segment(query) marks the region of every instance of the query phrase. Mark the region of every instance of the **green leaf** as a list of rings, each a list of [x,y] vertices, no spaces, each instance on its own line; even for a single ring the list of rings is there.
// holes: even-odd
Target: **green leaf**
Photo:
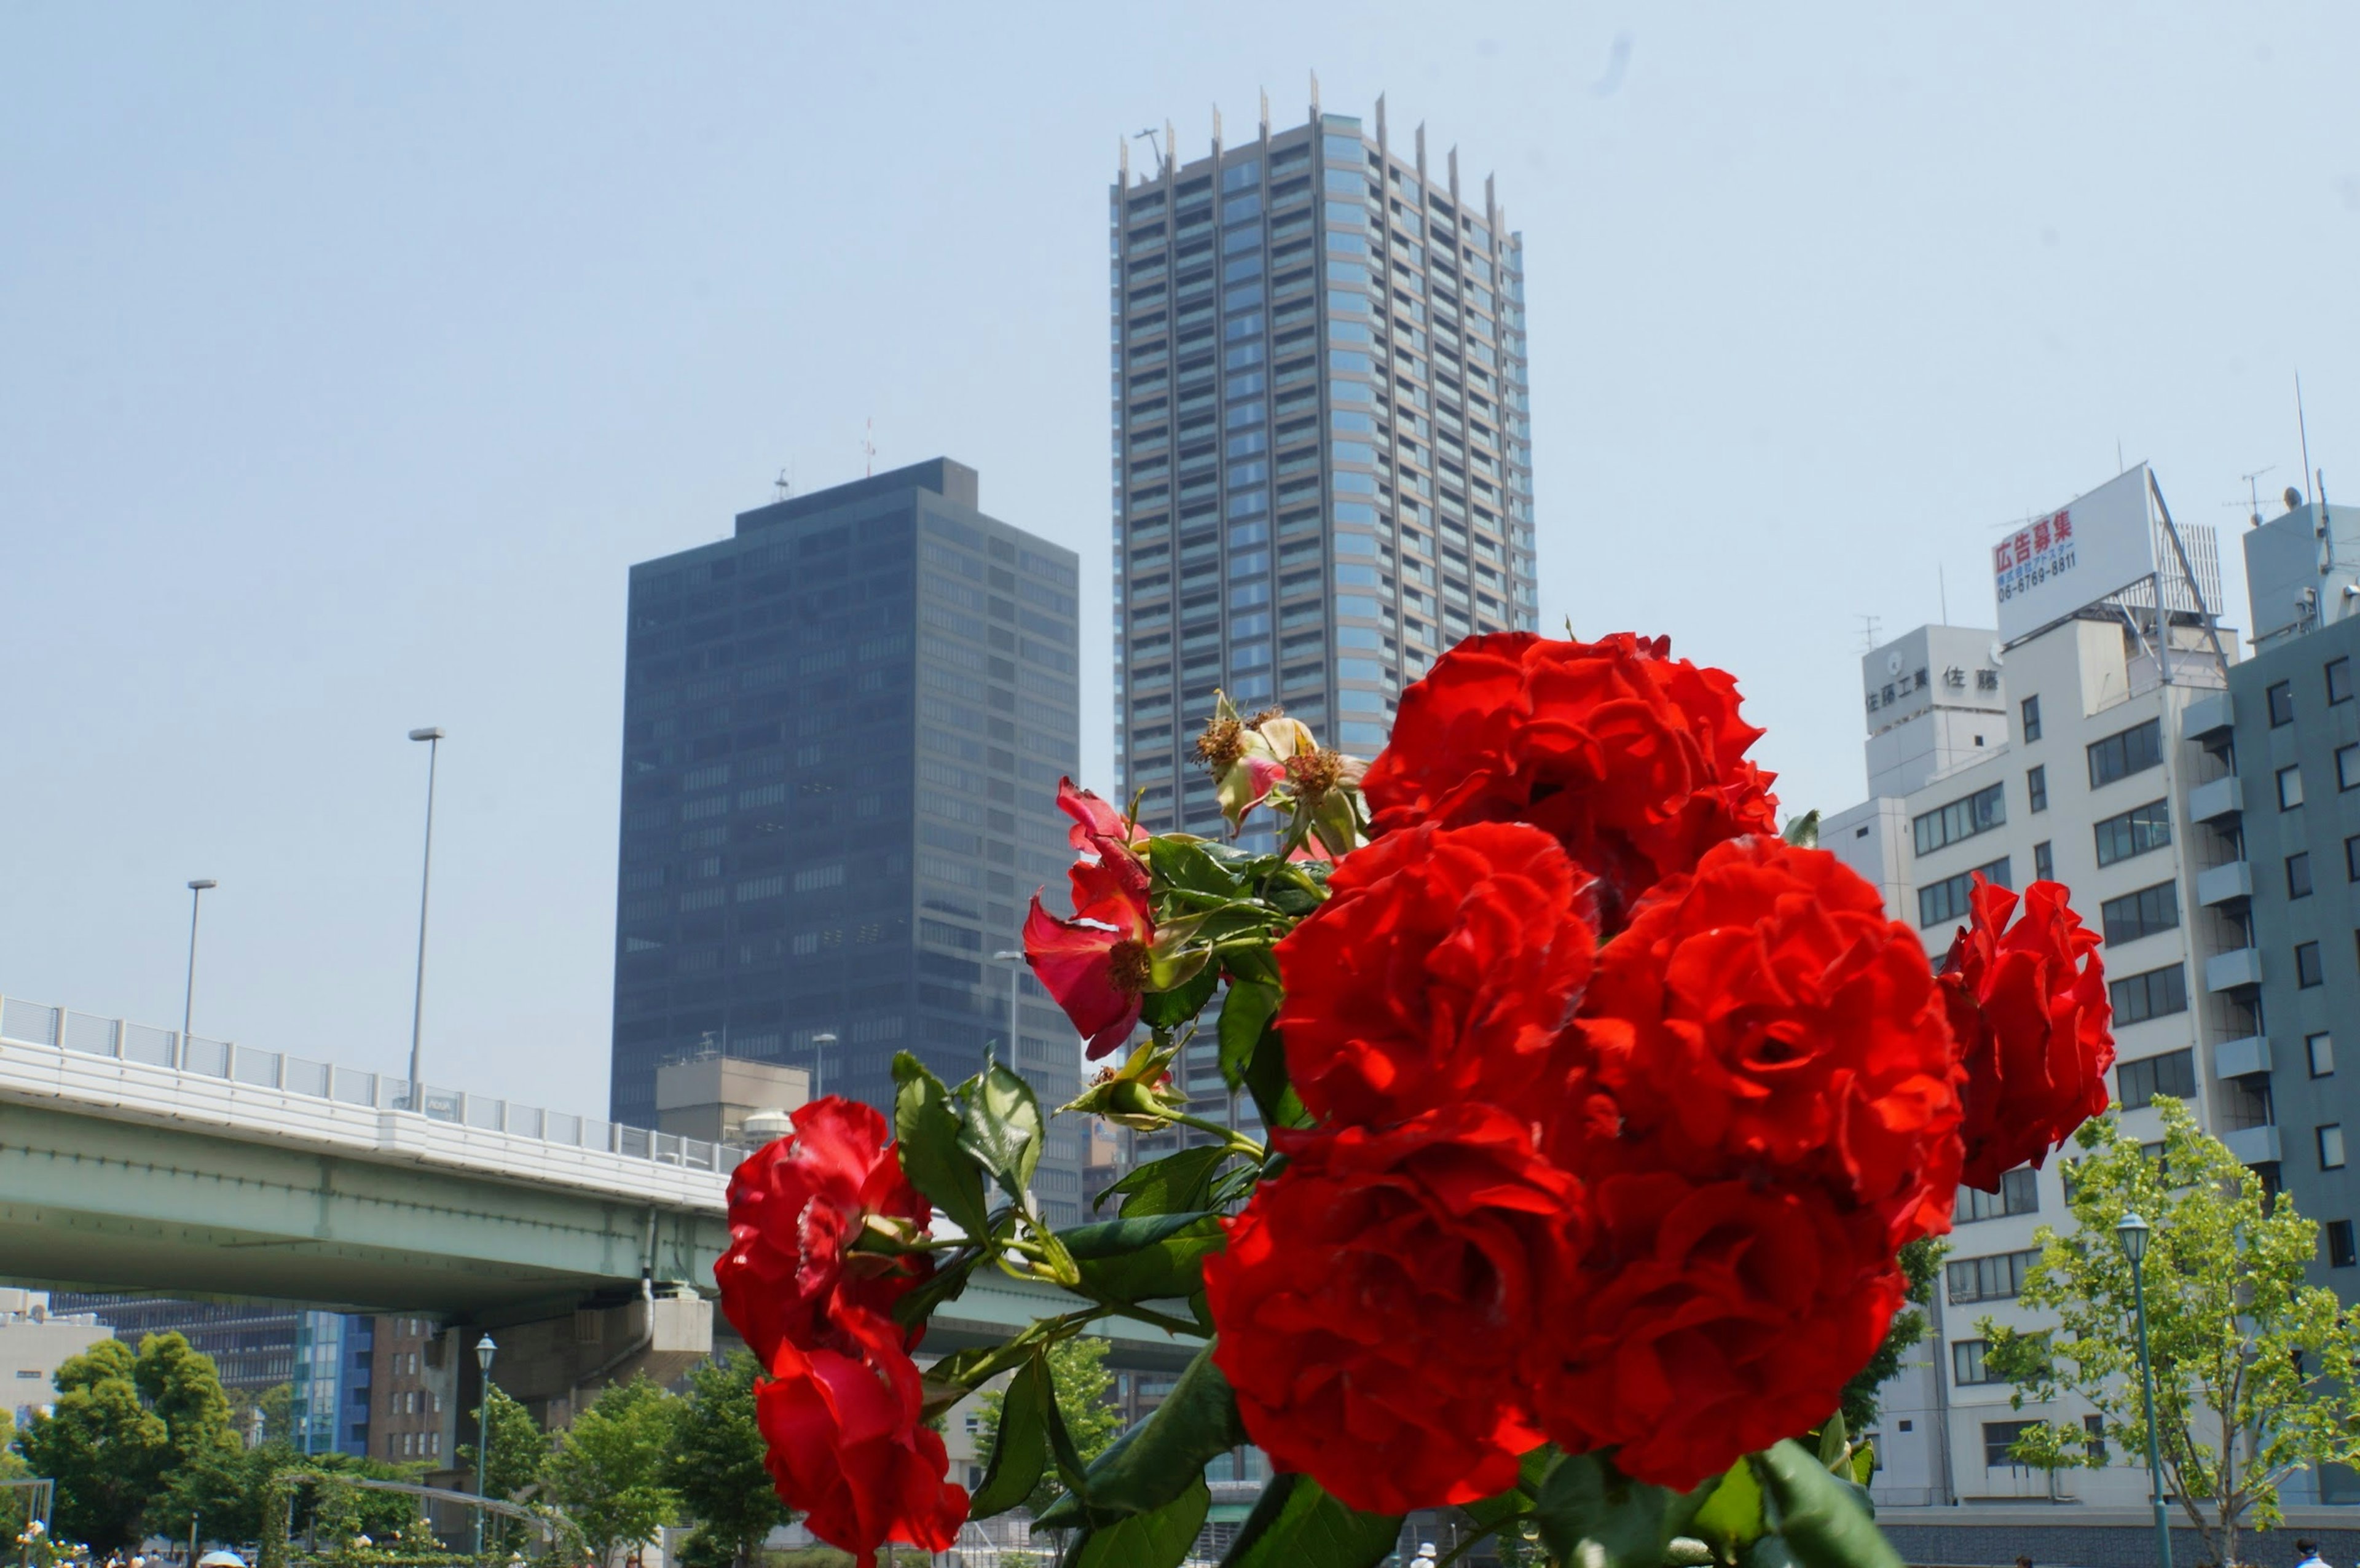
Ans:
[[[1849,1450],[1847,1427],[1842,1413],[1839,1411],[1830,1417],[1820,1430],[1818,1445],[1818,1455],[1822,1465],[1834,1474],[1843,1475]]]
[[[1096,1260],[1120,1257],[1153,1246],[1209,1216],[1202,1211],[1123,1218],[1083,1225],[1058,1232],[1059,1238],[1076,1260]]]
[[[1546,1443],[1529,1452],[1521,1462],[1519,1483],[1500,1493],[1460,1506],[1480,1530],[1490,1530],[1519,1517],[1529,1515],[1535,1508],[1535,1494],[1556,1457],[1556,1451]]]
[[[1232,981],[1218,1018],[1219,1063],[1223,1080],[1234,1091],[1244,1086],[1247,1068],[1277,1010],[1283,994],[1276,985]]]
[[[1045,1363],[1037,1354],[1011,1379],[1001,1400],[997,1435],[983,1483],[971,1497],[970,1515],[978,1519],[991,1517],[1022,1502],[1039,1481],[1048,1461],[1045,1407],[1054,1399]]]
[[[1749,1545],[1737,1559],[1741,1568],[1797,1568],[1800,1561],[1786,1540],[1780,1535],[1765,1535]]]
[[[1104,1523],[1129,1515],[1154,1511],[1176,1497],[1191,1478],[1201,1480],[1203,1466],[1214,1457],[1248,1442],[1230,1388],[1211,1357],[1210,1344],[1193,1359],[1160,1406],[1120,1435],[1085,1472],[1084,1486],[1057,1500],[1034,1521],[1037,1529],[1068,1528],[1083,1522]]]
[[[1393,1552],[1399,1538],[1402,1517],[1363,1513],[1334,1498],[1307,1475],[1286,1474],[1273,1475],[1221,1563],[1223,1568],[1372,1568]]]
[[[1150,868],[1153,877],[1166,885],[1227,898],[1238,891],[1237,880],[1216,861],[1200,844],[1175,838],[1160,837],[1150,840],[1147,853]]]
[[[1088,1531],[1067,1560],[1076,1568],[1179,1568],[1202,1530],[1210,1505],[1210,1491],[1201,1473],[1187,1477],[1186,1484],[1170,1502],[1151,1512],[1125,1517]]]
[[[1310,1119],[1289,1082],[1282,1039],[1277,1028],[1263,1029],[1243,1070],[1244,1083],[1254,1100],[1266,1127],[1306,1126]]]
[[[1045,1430],[1051,1458],[1057,1469],[1061,1480],[1069,1491],[1080,1490],[1085,1485],[1085,1464],[1072,1437],[1055,1397],[1054,1386],[1052,1381],[1043,1410]]]
[[[1218,982],[1218,967],[1207,964],[1196,969],[1193,975],[1169,990],[1150,992],[1143,996],[1142,1017],[1151,1027],[1169,1029],[1185,1022],[1200,1012],[1212,995]]]
[[[1695,1513],[1684,1532],[1706,1541],[1724,1562],[1768,1530],[1762,1493],[1749,1460],[1742,1458],[1719,1479],[1713,1492]]]
[[[1218,1215],[1205,1214],[1149,1245],[1099,1258],[1076,1260],[1084,1290],[1106,1300],[1130,1303],[1192,1296],[1202,1288],[1202,1260],[1224,1248],[1226,1237]],[[1185,1216],[1157,1216],[1170,1221]]]
[[[1132,1170],[1099,1196],[1100,1204],[1109,1193],[1122,1193],[1119,1213],[1126,1218],[1208,1208],[1213,1178],[1227,1153],[1218,1144],[1190,1147]]]
[[[1006,1192],[1021,1200],[1041,1153],[1043,1118],[1031,1084],[996,1062],[967,1086],[966,1116],[959,1140],[960,1148],[993,1174]]]
[[[1779,1534],[1802,1568],[1901,1568],[1901,1561],[1862,1505],[1863,1491],[1831,1475],[1817,1456],[1790,1439],[1753,1456]]]
[[[1562,1561],[1598,1564],[1600,1568],[1658,1568],[1672,1532],[1670,1512],[1677,1496],[1663,1488],[1629,1480],[1596,1454],[1563,1455],[1544,1477],[1536,1501],[1536,1522],[1550,1552]]]
[[[1806,848],[1818,847],[1822,813],[1816,808],[1798,816],[1789,819],[1782,835],[1789,844]]]
[[[926,1322],[934,1310],[962,1294],[976,1267],[988,1255],[982,1247],[961,1252],[948,1266],[940,1266],[929,1279],[894,1301],[892,1308],[893,1320],[906,1329]]]
[[[912,1054],[898,1051],[891,1065],[897,1089],[894,1116],[901,1168],[922,1192],[971,1238],[981,1239],[989,1231],[982,1181],[976,1166],[961,1149],[962,1122],[956,1102],[939,1079]]]

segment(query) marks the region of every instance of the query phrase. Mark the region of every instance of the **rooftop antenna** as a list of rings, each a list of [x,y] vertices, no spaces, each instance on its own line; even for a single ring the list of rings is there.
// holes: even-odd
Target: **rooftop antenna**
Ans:
[[[1855,617],[1861,622],[1862,651],[1873,651],[1881,638],[1881,620],[1877,615],[1863,614]]]
[[[873,477],[873,466],[876,449],[873,439],[873,431],[874,420],[872,416],[868,419],[866,425],[863,444],[866,462],[865,476]]]
[[[2303,476],[2314,478],[2314,495],[2316,495],[2317,480],[2313,473],[2308,450],[2307,429],[2304,413],[2299,370],[2294,375],[2295,392],[2297,400],[2299,433],[2300,439]]]
[[[1161,147],[1159,133],[1155,127],[1152,126],[1133,135],[1132,139],[1149,139],[1152,152],[1155,157],[1157,173],[1159,177],[1165,171],[1165,161]]]
[[[792,467],[781,467],[773,484],[776,494],[776,504],[783,502],[791,497],[793,492],[793,482]]]
[[[1947,608],[1947,593],[1946,572],[1944,566],[1938,561],[1938,591],[1939,598],[1942,624],[1947,626],[1950,623]]]
[[[2258,527],[2263,521],[2258,500],[2258,479],[2274,471],[2274,465],[2267,465],[2264,469],[2239,474],[2249,485],[2249,501],[2245,504],[2249,516],[2249,526]],[[2228,502],[2222,505],[2233,506],[2240,504],[2234,502]]]

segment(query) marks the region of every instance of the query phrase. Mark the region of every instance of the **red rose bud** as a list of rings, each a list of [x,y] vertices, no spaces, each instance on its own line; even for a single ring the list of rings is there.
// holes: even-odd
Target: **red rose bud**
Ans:
[[[1634,1479],[1684,1491],[1725,1470],[1741,1455],[1809,1429],[1836,1410],[1843,1384],[1869,1360],[1903,1297],[1903,1282],[1884,1229],[1870,1214],[1848,1213],[1830,1194],[1808,1186],[1787,1190],[1743,1179],[1700,1182],[1675,1171],[1607,1177],[1591,1191],[1597,1238],[1573,1285],[1545,1312],[1546,1339],[1536,1343],[1533,1382],[1546,1433],[1574,1453],[1616,1444],[1615,1465]]]
[[[947,1482],[948,1460],[943,1439],[923,1424],[921,1382],[917,1370],[886,1331],[856,1355],[783,1344],[755,1394],[757,1424],[766,1444],[765,1463],[781,1499],[806,1515],[804,1522],[814,1535],[851,1553],[861,1568],[874,1568],[876,1549],[890,1541],[903,1541],[934,1552],[949,1549],[968,1512],[966,1490]]]
[[[1568,1051],[1593,1092],[1612,1103],[1620,1135],[1605,1140],[1579,1115],[1559,1129],[1550,1147],[1560,1161],[1587,1173],[1630,1167],[1734,1174],[1755,1171],[1828,1182],[1841,1200],[1874,1209],[1892,1225],[1893,1246],[1949,1227],[1959,1165],[1960,1078],[1935,982],[1916,933],[1888,920],[1881,894],[1830,854],[1757,836],[1721,844],[1705,853],[1693,874],[1662,882],[1634,906],[1629,926],[1603,950]]]
[[[1440,1103],[1473,1099],[1517,1107],[1538,1081],[1590,971],[1597,938],[1582,916],[1590,878],[1540,830],[1512,824],[1411,828],[1378,841],[1341,860],[1328,883],[1330,897],[1275,946],[1285,994],[1279,1016],[1292,1083],[1313,1114],[1349,1124],[1399,1122]]]
[[[1461,641],[1404,693],[1389,746],[1371,767],[1363,787],[1379,836],[1426,822],[1446,826],[1500,821],[1530,822],[1554,834],[1577,861],[1601,876],[1606,930],[1619,929],[1622,910],[1656,880],[1688,869],[1713,844],[1743,834],[1776,833],[1772,777],[1743,758],[1761,731],[1743,722],[1732,676],[1668,657],[1668,640],[1617,634],[1592,643],[1546,640],[1528,633],[1502,633]]]
[[[2003,1172],[2028,1161],[2038,1166],[2081,1125],[2107,1107],[2105,1074],[2114,1059],[2110,1001],[2096,933],[2087,929],[2068,903],[2068,889],[2055,882],[2034,882],[2022,898],[2022,917],[2009,925],[2018,897],[1977,877],[1972,895],[1972,925],[1959,930],[1939,982],[1966,1077],[1963,1181],[1985,1191],[1997,1191]]]
[[[1093,792],[1075,786],[1069,778],[1061,778],[1057,797],[1058,808],[1073,820],[1074,825],[1069,831],[1069,843],[1076,849],[1099,858],[1121,850],[1127,844],[1144,841],[1149,835],[1135,823],[1128,821],[1124,813]]]
[[[889,1323],[893,1303],[933,1273],[931,1258],[850,1252],[870,1216],[883,1216],[922,1232],[931,1219],[931,1206],[902,1171],[884,1117],[869,1106],[829,1095],[793,1111],[793,1135],[766,1144],[736,1167],[727,1193],[730,1247],[714,1267],[724,1312],[759,1360],[768,1366],[781,1343],[847,1349],[871,1319]]]
[[[1520,1456],[1538,1443],[1520,1361],[1544,1323],[1543,1308],[1582,1236],[1579,1189],[1534,1153],[1524,1123],[1495,1106],[1463,1105],[1440,1108],[1384,1132],[1278,1133],[1290,1166],[1259,1188],[1243,1214],[1228,1222],[1227,1249],[1205,1261],[1205,1282],[1217,1328],[1214,1358],[1233,1387],[1247,1432],[1281,1469],[1306,1474],[1349,1506],[1382,1514],[1474,1500],[1514,1485]]]

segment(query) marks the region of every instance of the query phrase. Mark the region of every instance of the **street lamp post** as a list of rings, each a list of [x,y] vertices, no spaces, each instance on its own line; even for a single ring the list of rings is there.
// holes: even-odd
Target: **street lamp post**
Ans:
[[[825,1048],[837,1042],[838,1036],[831,1031],[822,1031],[812,1036],[814,1050],[814,1077],[810,1096],[814,1101],[825,1096]]]
[[[479,1498],[486,1497],[489,1396],[491,1389],[489,1372],[497,1348],[491,1336],[486,1333],[477,1342],[475,1352],[480,1371],[478,1438],[476,1470],[476,1494]],[[479,1507],[474,1512],[474,1552],[479,1559],[483,1552],[484,1510]]]
[[[196,958],[200,907],[202,892],[218,887],[216,879],[199,878],[189,881],[186,885],[192,894],[191,931],[184,1000],[183,1026],[180,1036],[180,1051],[182,1065],[186,1065],[188,1040],[192,1014],[194,964]]]
[[[432,726],[410,730],[409,740],[426,743],[431,746],[421,881],[420,925],[413,1004],[413,1028],[409,1066],[409,1108],[417,1112],[424,1109],[420,1083],[424,959],[426,953],[436,766],[439,759],[439,741],[446,735],[442,727]]]
[[[2152,1505],[2157,1539],[2158,1561],[2161,1568],[2173,1568],[2158,1442],[2155,1394],[2143,1285],[2143,1260],[2147,1252],[2152,1227],[2136,1213],[2127,1214],[2115,1225],[2116,1240],[2133,1269],[2135,1301]]]
[[[1025,955],[1021,950],[1003,950],[993,953],[993,961],[1011,963],[1008,1013],[1007,1051],[1012,1070],[1018,1052],[1018,1012],[1020,990]]]

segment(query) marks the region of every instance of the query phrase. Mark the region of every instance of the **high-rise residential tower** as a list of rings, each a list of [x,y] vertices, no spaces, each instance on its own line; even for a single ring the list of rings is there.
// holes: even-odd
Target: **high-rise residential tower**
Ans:
[[[1341,749],[1369,757],[1384,742],[1402,685],[1467,634],[1536,625],[1522,241],[1504,228],[1490,180],[1462,190],[1455,149],[1430,166],[1424,130],[1394,142],[1379,99],[1373,124],[1313,108],[1309,123],[1274,133],[1265,103],[1256,136],[1203,157],[1133,174],[1127,147],[1111,197],[1116,781],[1149,826],[1215,832],[1219,822],[1209,779],[1194,764],[1189,745],[1221,688],[1247,711],[1276,702]]]
[[[1078,1092],[1079,1057],[1070,1024],[1016,961],[1025,898],[1036,886],[1060,887],[1073,858],[1054,798],[1059,777],[1078,771],[1075,554],[980,513],[976,472],[941,459],[741,513],[733,537],[633,567],[630,581],[611,1116],[654,1127],[657,1067],[710,1052],[807,1069],[813,1094],[840,1094],[890,1110],[893,1054],[907,1049],[952,1083],[970,1075],[990,1051],[1022,1070],[1050,1106]],[[1045,1214],[1059,1223],[1079,1219],[1081,1134],[1061,1124],[1052,1131],[1035,1183]]]

